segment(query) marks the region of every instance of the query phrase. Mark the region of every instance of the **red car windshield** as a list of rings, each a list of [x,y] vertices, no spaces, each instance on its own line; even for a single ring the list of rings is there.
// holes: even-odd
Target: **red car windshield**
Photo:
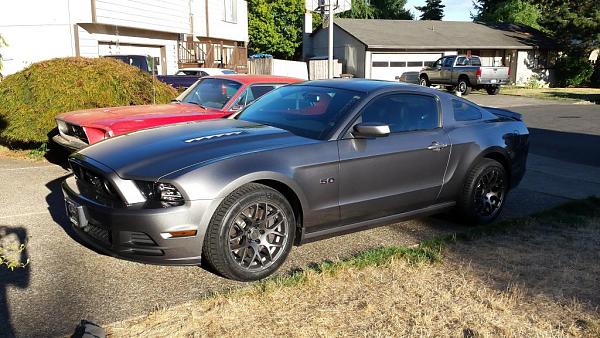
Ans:
[[[236,94],[242,85],[241,83],[234,81],[225,79],[213,78],[201,79],[196,86],[190,89],[189,93],[180,101],[187,103],[196,104],[206,108],[223,109],[227,104]]]

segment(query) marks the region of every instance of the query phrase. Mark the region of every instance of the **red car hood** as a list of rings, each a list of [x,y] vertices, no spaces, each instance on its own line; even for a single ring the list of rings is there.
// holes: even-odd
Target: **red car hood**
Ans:
[[[175,123],[191,121],[221,118],[232,113],[214,109],[205,109],[193,104],[181,103],[171,103],[173,104],[153,105],[131,106],[99,108],[69,112],[58,115],[57,118],[72,124],[81,126],[87,129],[92,128],[99,129],[102,133],[109,132],[114,136],[123,134],[146,128]],[[90,144],[97,142],[96,137],[91,137],[90,132],[87,132]]]

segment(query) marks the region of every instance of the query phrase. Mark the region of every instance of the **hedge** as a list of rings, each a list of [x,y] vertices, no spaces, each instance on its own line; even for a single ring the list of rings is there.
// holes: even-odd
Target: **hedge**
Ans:
[[[49,133],[56,127],[54,117],[60,113],[83,109],[129,105],[152,104],[154,95],[157,103],[168,103],[178,94],[172,87],[153,79],[150,75],[134,67],[117,60],[106,58],[91,58],[72,57],[53,59],[33,64],[20,72],[10,75],[0,82],[0,142],[7,146],[24,147],[38,146],[47,142]]]

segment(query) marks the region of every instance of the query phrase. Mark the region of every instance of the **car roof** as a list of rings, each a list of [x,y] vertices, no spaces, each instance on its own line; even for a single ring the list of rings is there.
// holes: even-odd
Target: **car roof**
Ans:
[[[243,84],[264,83],[295,83],[305,81],[298,78],[282,76],[268,75],[246,74],[223,74],[221,75],[213,75],[203,78],[218,78],[231,80],[239,82]]]
[[[358,79],[335,79],[317,80],[307,81],[298,85],[306,85],[349,90],[361,92],[371,92],[387,88],[408,88],[412,89],[419,88],[426,88],[417,85],[404,83],[393,81],[378,80],[357,78]]]

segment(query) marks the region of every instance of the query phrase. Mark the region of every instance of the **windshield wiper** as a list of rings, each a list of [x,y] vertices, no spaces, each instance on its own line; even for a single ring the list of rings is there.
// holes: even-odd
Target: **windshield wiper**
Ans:
[[[207,107],[202,104],[198,102],[193,101],[188,103],[192,103],[198,105],[199,107],[204,109],[208,109]]]

